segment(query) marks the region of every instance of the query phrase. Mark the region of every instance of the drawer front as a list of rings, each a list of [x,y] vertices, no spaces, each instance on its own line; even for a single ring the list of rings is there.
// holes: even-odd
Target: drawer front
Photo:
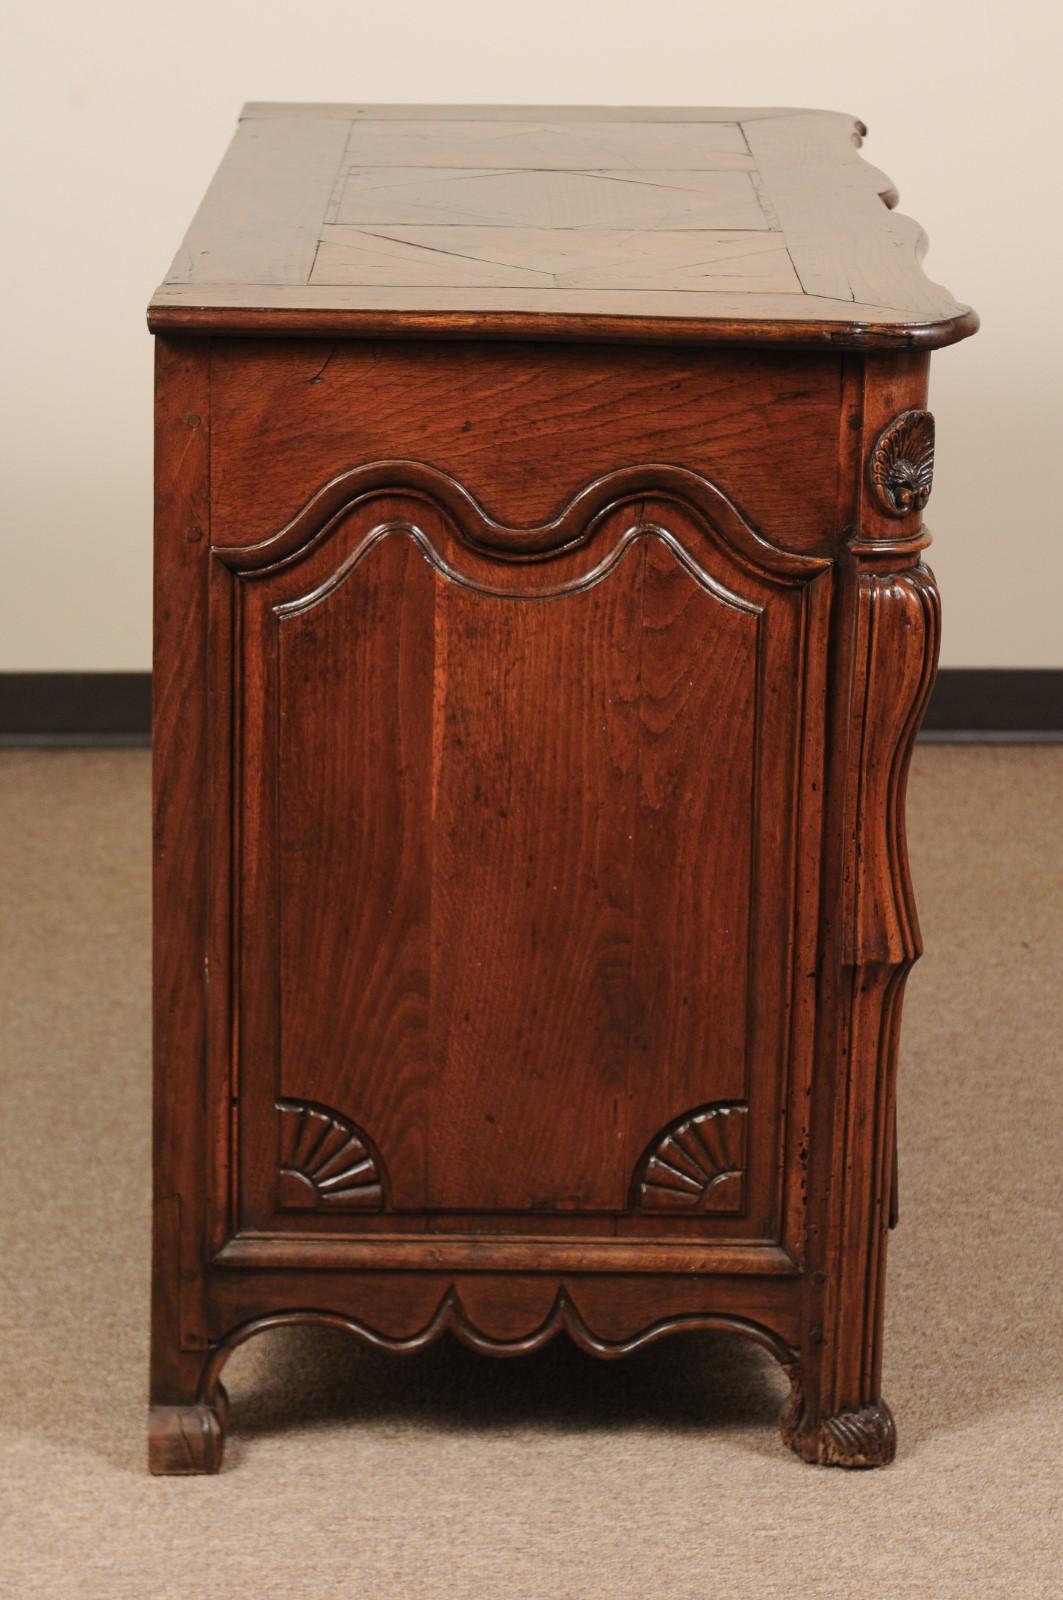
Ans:
[[[230,962],[231,1011],[218,1017],[212,1049],[232,1085],[236,1224],[248,1228],[343,1233],[454,1231],[650,1236],[675,1233],[776,1241],[782,1233],[789,1104],[808,1076],[817,883],[809,865],[819,828],[830,563],[770,547],[708,477],[681,467],[620,466],[581,487],[549,522],[515,527],[491,519],[465,484],[435,462],[407,460],[324,473],[300,514],[264,542],[213,537],[211,632],[218,845],[232,862],[231,883],[216,873],[215,946]]]

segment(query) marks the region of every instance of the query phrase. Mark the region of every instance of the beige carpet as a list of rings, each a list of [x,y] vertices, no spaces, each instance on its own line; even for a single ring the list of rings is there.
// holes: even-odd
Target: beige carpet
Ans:
[[[366,1352],[337,1334],[275,1334],[239,1350],[226,1371],[235,1421],[223,1474],[216,1479],[150,1480],[144,1468],[148,1207],[148,755],[143,752],[10,752],[0,755],[0,1047],[3,1053],[4,1369],[0,1594],[23,1600],[265,1597],[553,1600],[812,1596],[982,1600],[1058,1596],[1063,1458],[1063,1297],[1059,1257],[1063,1004],[1063,749],[919,748],[912,785],[912,847],[928,954],[911,981],[902,1063],[902,1222],[891,1251],[886,1391],[900,1423],[900,1457],[887,1472],[847,1474],[804,1466],[781,1447],[774,1423],[783,1384],[757,1349],[720,1337],[667,1341],[623,1363],[596,1363],[562,1342],[521,1363],[492,1362],[450,1345],[406,1361]]]

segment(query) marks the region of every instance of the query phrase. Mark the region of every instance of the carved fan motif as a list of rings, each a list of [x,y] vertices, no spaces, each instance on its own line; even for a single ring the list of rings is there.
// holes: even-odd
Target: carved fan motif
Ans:
[[[748,1107],[735,1103],[711,1105],[684,1116],[653,1143],[635,1175],[634,1202],[642,1210],[740,1215],[744,1208],[745,1133]]]
[[[932,489],[935,440],[934,418],[929,411],[912,409],[901,413],[880,433],[873,450],[870,465],[870,478],[880,504],[891,515],[904,516],[923,511]]]
[[[281,1119],[281,1206],[286,1209],[309,1209],[323,1205],[363,1210],[380,1210],[384,1203],[383,1175],[379,1159],[370,1147],[367,1137],[349,1121],[324,1108],[287,1099],[276,1103]]]

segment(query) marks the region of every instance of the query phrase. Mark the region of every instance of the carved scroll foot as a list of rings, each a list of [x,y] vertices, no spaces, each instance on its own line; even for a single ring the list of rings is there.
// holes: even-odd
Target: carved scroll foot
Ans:
[[[228,1400],[224,1389],[219,1386],[215,1404],[153,1405],[149,1411],[149,1470],[156,1475],[214,1474],[220,1469],[228,1420]]]
[[[868,1468],[888,1465],[894,1458],[896,1451],[896,1428],[888,1405],[881,1398],[873,1404],[816,1419],[809,1416],[805,1408],[799,1387],[795,1386],[793,1395],[780,1423],[783,1440],[804,1460],[814,1464],[852,1468]]]

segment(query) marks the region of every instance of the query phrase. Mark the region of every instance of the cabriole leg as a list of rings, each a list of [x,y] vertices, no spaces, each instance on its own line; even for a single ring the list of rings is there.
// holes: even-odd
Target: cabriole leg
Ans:
[[[894,1174],[895,1075],[902,1000],[907,974],[922,949],[908,869],[904,824],[905,791],[911,752],[933,681],[939,628],[938,597],[930,571],[917,561],[899,572],[857,574],[852,697],[847,713],[842,838],[846,841],[840,891],[838,965],[821,1001],[831,1021],[821,1030],[820,1080],[831,1087],[822,1102],[810,1194],[810,1261],[801,1359],[783,1426],[784,1440],[806,1461],[854,1468],[887,1465],[896,1455],[896,1429],[881,1390],[884,1279]]]

